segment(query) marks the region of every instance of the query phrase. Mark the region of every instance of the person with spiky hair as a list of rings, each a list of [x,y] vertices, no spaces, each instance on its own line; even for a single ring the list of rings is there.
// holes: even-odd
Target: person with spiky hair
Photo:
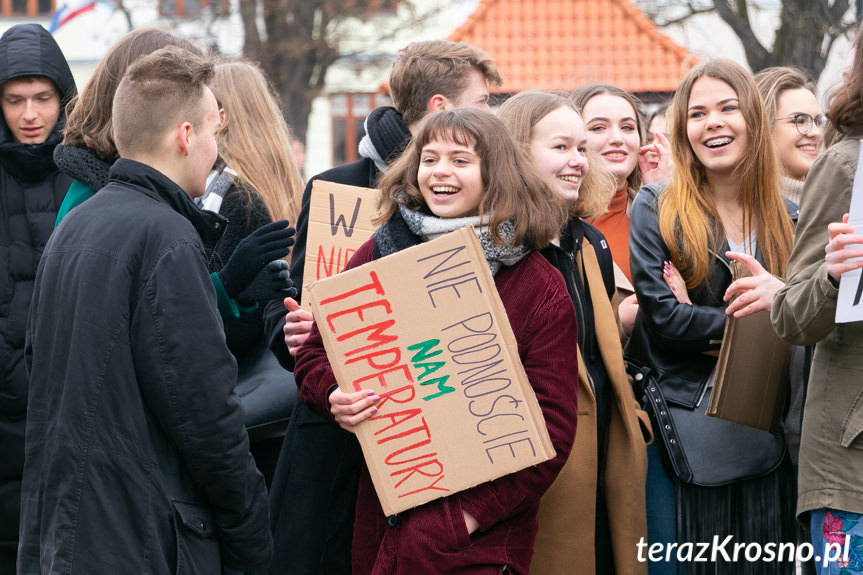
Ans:
[[[173,45],[139,58],[127,71],[113,99],[113,134],[120,158],[110,167],[108,185],[65,217],[47,243],[37,271],[27,331],[25,356],[30,382],[18,565],[21,574],[172,573],[219,574],[225,568],[254,572],[266,565],[272,553],[265,483],[250,454],[243,410],[236,392],[237,364],[227,345],[207,261],[227,222],[221,215],[199,209],[192,200],[204,194],[208,175],[218,155],[217,140],[221,119],[216,99],[208,85],[214,75],[211,61]]]

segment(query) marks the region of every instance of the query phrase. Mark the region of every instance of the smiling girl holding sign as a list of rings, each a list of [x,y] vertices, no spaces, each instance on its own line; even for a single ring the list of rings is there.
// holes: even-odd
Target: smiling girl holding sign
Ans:
[[[557,235],[566,217],[565,208],[531,166],[498,119],[488,112],[465,109],[432,114],[381,183],[379,231],[358,250],[348,267],[355,267],[465,226],[473,226],[480,240],[518,345],[519,356],[539,402],[557,456],[548,461],[387,518],[382,511],[367,470],[363,470],[358,495],[352,557],[354,573],[472,573],[529,572],[540,498],[556,477],[570,452],[576,427],[578,366],[571,345],[578,338],[575,312],[561,275],[536,251]],[[295,374],[301,387],[301,398],[314,410],[348,430],[374,415],[379,398],[370,389],[348,394],[338,388],[316,326],[298,353]]]

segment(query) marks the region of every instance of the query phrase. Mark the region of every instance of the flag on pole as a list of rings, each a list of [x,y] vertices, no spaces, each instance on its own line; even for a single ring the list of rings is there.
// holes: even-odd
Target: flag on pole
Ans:
[[[52,35],[58,29],[74,18],[80,15],[93,10],[97,4],[96,0],[86,1],[82,3],[71,0],[73,4],[66,2],[57,9],[53,15],[48,30]]]

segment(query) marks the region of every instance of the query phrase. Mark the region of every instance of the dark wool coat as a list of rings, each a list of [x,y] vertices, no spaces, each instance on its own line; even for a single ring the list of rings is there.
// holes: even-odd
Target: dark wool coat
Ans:
[[[301,402],[296,401],[278,459],[270,494],[270,511],[274,541],[274,558],[268,573],[272,575],[290,575],[297,573],[328,575],[345,575],[350,573],[350,554],[356,496],[362,454],[355,436],[317,415]],[[362,159],[354,163],[332,169],[317,176],[308,182],[303,196],[302,211],[298,220],[296,242],[292,251],[291,279],[301,295],[311,191],[314,179],[365,187],[372,185],[378,171],[373,161]],[[285,324],[286,310],[281,302],[270,302],[265,311],[265,330],[270,336],[270,347],[284,367],[293,371],[295,359],[288,354],[282,329]],[[298,492],[304,493],[300,499],[295,496]]]
[[[577,409],[578,367],[571,346],[578,336],[574,309],[561,276],[539,253],[532,252],[516,265],[502,268],[495,276],[495,283],[515,335],[519,356],[539,402],[557,455],[551,460],[388,518],[383,514],[365,465],[360,479],[352,555],[353,573],[366,575],[431,573],[498,574],[506,567],[528,574],[536,533],[540,498],[554,480],[569,455],[576,429]],[[298,353],[295,374],[301,390],[301,399],[322,416],[333,420],[328,407],[329,392],[336,383],[318,330],[314,326],[311,334]],[[375,242],[372,238],[356,252],[348,267],[358,267],[374,258]],[[478,520],[480,530],[469,536],[461,511],[466,510]]]
[[[271,557],[265,485],[250,456],[242,409],[234,390],[237,365],[226,344],[206,263],[206,247],[214,245],[226,223],[223,217],[199,210],[185,192],[159,172],[138,162],[120,159],[111,168],[111,183],[65,218],[47,245],[37,274],[27,340],[31,382],[19,560],[19,573],[74,573],[219,574],[223,565],[245,571],[259,570]]]
[[[53,81],[61,96],[60,118],[48,140],[41,144],[22,144],[15,141],[0,113],[0,573],[13,570],[17,545],[21,482],[24,460],[25,417],[27,406],[27,381],[23,357],[26,324],[37,265],[43,249],[54,227],[54,218],[72,179],[58,171],[52,160],[53,149],[59,143],[65,118],[65,105],[75,94],[74,79],[61,51],[48,32],[38,24],[22,24],[9,29],[0,40],[0,86],[12,79],[27,76],[45,76]]]

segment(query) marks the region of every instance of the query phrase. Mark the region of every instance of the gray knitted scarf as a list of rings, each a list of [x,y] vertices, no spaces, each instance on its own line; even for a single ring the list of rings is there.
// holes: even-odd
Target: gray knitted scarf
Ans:
[[[526,245],[511,245],[514,232],[511,222],[505,222],[499,226],[499,233],[508,244],[504,245],[495,242],[488,226],[488,216],[481,218],[477,216],[457,218],[441,218],[419,211],[414,211],[400,204],[399,214],[411,232],[424,241],[429,241],[463,227],[471,226],[479,239],[493,277],[502,266],[511,266],[518,262],[530,252]],[[386,238],[378,237],[378,241],[386,242]]]

